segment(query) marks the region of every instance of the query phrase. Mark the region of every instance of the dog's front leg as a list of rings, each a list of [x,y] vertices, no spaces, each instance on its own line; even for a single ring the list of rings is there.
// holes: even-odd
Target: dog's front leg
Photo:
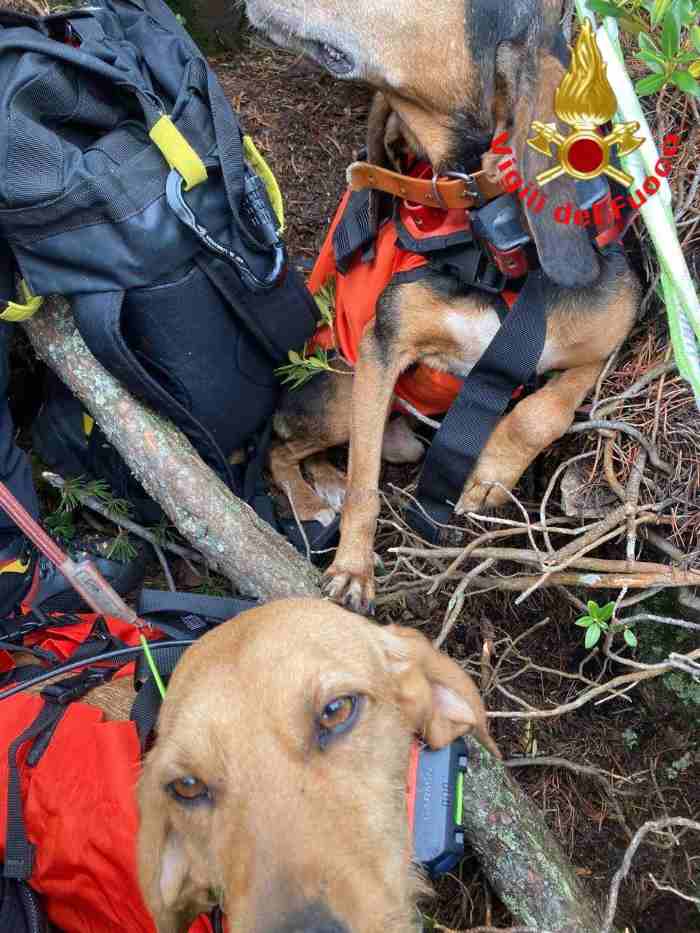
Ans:
[[[374,607],[373,543],[379,508],[378,488],[383,434],[396,380],[410,360],[402,360],[393,343],[378,340],[374,322],[366,330],[361,343],[353,384],[349,457],[348,483],[342,516],[340,541],[333,564],[327,569],[324,590],[331,598],[361,614],[372,614]]]
[[[602,361],[575,367],[552,377],[546,385],[517,404],[515,408],[499,422],[482,453],[472,474],[468,479],[455,510],[457,514],[503,505],[508,499],[508,493],[516,484],[525,470],[538,454],[563,435],[573,422],[576,410],[594,384],[604,365]]]

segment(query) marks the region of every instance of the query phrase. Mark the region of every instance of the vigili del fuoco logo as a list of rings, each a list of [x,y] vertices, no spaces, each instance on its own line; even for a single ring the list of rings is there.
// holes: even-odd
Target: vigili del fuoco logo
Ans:
[[[535,179],[542,186],[564,173],[581,180],[592,179],[604,173],[627,188],[633,183],[632,176],[609,163],[613,147],[617,146],[618,155],[625,156],[636,150],[643,143],[643,139],[635,135],[641,125],[635,121],[614,125],[610,133],[602,138],[596,129],[612,119],[617,109],[616,97],[607,79],[606,69],[588,18],[584,24],[574,48],[570,66],[556,91],[554,105],[555,113],[560,120],[573,128],[567,136],[560,135],[553,123],[549,124],[533,121],[532,127],[535,137],[526,141],[531,148],[549,157],[553,155],[551,148],[553,143],[556,147],[557,165],[538,174]]]
[[[577,180],[592,179],[604,174],[630,189],[634,180],[631,175],[610,162],[615,148],[618,156],[625,156],[635,151],[645,141],[638,134],[641,125],[636,121],[613,124],[611,132],[604,136],[599,128],[613,119],[617,108],[617,100],[606,75],[606,65],[599,50],[590,20],[586,19],[572,51],[571,63],[555,93],[554,108],[557,118],[572,128],[567,135],[560,134],[555,124],[533,121],[531,128],[533,135],[526,143],[534,150],[556,161],[554,165],[540,172],[533,182],[525,182],[516,167],[512,149],[508,144],[508,135],[504,132],[493,140],[490,151],[505,158],[498,165],[504,190],[519,196],[533,212],[540,213],[549,199],[542,189],[552,180],[565,174]],[[655,174],[647,176],[640,187],[626,196],[617,195],[611,199],[608,209],[612,209],[615,218],[619,218],[624,204],[636,210],[661,187],[661,180],[670,174],[670,160],[678,153],[681,140],[677,134],[669,133],[663,139],[662,157],[658,159],[654,169]],[[574,204],[566,203],[555,206],[553,217],[558,223],[588,226],[601,220],[586,210],[577,210]]]

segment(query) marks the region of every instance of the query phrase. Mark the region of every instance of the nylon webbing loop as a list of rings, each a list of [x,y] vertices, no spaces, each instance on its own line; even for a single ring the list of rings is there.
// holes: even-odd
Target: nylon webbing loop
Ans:
[[[8,747],[8,774],[7,819],[5,849],[4,877],[17,880],[28,880],[32,873],[35,847],[27,838],[23,815],[20,773],[17,760],[18,751],[24,743],[40,735],[46,730],[52,734],[67,708],[51,703],[45,703],[39,714],[26,730]]]
[[[186,192],[208,179],[208,174],[204,163],[185,137],[175,125],[169,115],[163,114],[150,129],[149,136],[160,151],[171,169],[176,170],[183,180]]]
[[[26,760],[27,767],[34,767],[39,762],[68,707],[70,702],[80,698],[93,687],[110,679],[114,672],[110,669],[88,669],[79,675],[48,686],[41,693],[44,705],[34,720],[21,735],[16,738],[8,748],[8,782],[4,877],[24,882],[30,878],[33,870],[35,847],[28,839],[23,814],[21,778],[17,757],[20,749],[27,741],[35,740]]]
[[[0,301],[0,307],[4,309],[0,314],[0,320],[8,322],[20,322],[31,318],[42,306],[44,298],[40,296],[34,296],[25,281],[21,280],[19,284],[19,289],[21,302],[17,302],[10,300],[4,301]]]
[[[412,505],[407,512],[407,520],[412,527],[428,540],[437,541],[439,530],[435,522],[446,523],[479,456],[507,405],[515,388],[528,382],[535,371],[543,349],[546,335],[545,278],[541,269],[530,273],[515,303],[486,350],[465,380],[462,389],[447,413],[427,453],[418,483],[416,497],[426,514]]]
[[[38,764],[67,709],[72,700],[78,700],[94,687],[110,679],[115,672],[110,669],[87,669],[80,674],[49,686],[40,692],[45,703],[36,718],[14,741],[7,750],[7,770],[8,776],[7,799],[7,826],[5,836],[5,865],[3,871],[4,877],[26,882],[31,876],[34,866],[34,844],[29,841],[22,811],[22,785],[17,756],[24,743],[35,739],[26,760],[27,767],[33,768]]]

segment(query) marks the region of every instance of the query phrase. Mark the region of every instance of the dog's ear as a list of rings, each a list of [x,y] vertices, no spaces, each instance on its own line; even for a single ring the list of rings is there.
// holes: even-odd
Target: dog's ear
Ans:
[[[460,736],[472,733],[496,754],[499,754],[486,728],[486,713],[479,693],[472,679],[448,656],[436,650],[423,634],[413,629],[392,625],[379,630],[388,669],[392,676],[393,697],[413,731],[420,734],[432,748],[441,748]]]
[[[387,149],[387,126],[393,113],[392,109],[386,97],[381,92],[377,92],[374,96],[368,119],[366,145],[367,143],[367,161],[381,167],[390,166]]]
[[[171,825],[168,815],[168,801],[164,799],[162,788],[157,787],[150,777],[147,764],[139,789],[140,819],[137,850],[140,887],[145,902],[156,924],[158,933],[178,933],[186,928],[188,916],[197,916],[196,908],[187,909],[191,898],[191,863],[182,837]]]
[[[536,210],[524,205],[524,210],[537,250],[541,266],[552,281],[564,287],[581,287],[590,285],[597,281],[600,273],[599,259],[594,249],[587,228],[571,223],[558,222],[555,213],[557,206],[571,204],[571,215],[576,209],[576,187],[573,178],[564,174],[538,189],[547,197],[544,207]],[[554,110],[554,97],[565,71],[561,62],[552,53],[540,53],[536,77],[531,88],[531,97],[516,105],[513,139],[520,174],[532,192],[538,173],[552,166],[552,159],[527,146],[527,139],[532,137],[531,125],[533,120],[556,125],[565,136],[569,129],[557,120]],[[539,208],[542,199],[533,199],[533,208]]]

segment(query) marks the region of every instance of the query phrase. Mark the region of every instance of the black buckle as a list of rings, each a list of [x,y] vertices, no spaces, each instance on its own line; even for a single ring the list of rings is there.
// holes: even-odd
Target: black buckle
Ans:
[[[475,275],[474,285],[484,291],[495,294],[500,294],[506,286],[507,278],[493,262],[485,251],[480,250],[480,256]]]
[[[114,673],[114,669],[106,668],[88,668],[79,674],[48,686],[41,691],[41,697],[50,702],[64,706],[75,700],[80,699],[93,688],[101,685],[110,679]]]
[[[432,267],[438,271],[456,277],[464,285],[477,288],[489,293],[498,294],[504,290],[507,280],[505,276],[492,261],[490,257],[480,245],[474,243],[450,247],[445,250],[441,250],[430,256],[429,260]]]

